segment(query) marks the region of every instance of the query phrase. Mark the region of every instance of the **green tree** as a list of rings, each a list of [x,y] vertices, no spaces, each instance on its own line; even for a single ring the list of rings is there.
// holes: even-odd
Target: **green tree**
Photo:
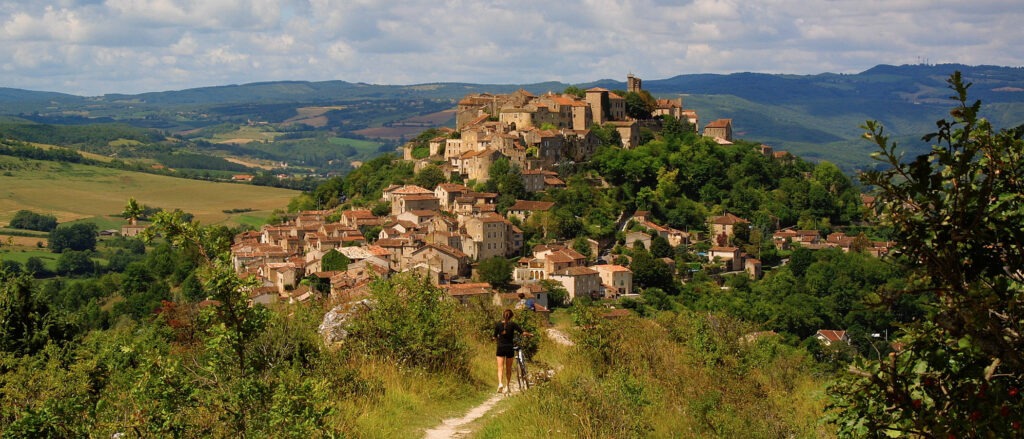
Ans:
[[[57,218],[52,215],[37,214],[27,210],[19,210],[10,221],[9,227],[23,229],[50,232],[54,230],[58,225]]]
[[[324,271],[341,271],[346,270],[351,261],[347,256],[333,249],[324,254],[321,261],[322,269]]]
[[[437,165],[430,164],[421,169],[413,178],[413,184],[420,186],[427,189],[432,190],[439,184],[448,181],[443,171]]]
[[[97,239],[97,226],[92,223],[73,223],[75,224],[65,225],[58,227],[51,232],[49,238],[49,246],[51,251],[55,253],[60,253],[66,250],[82,251],[89,250],[95,250]]]
[[[899,340],[905,347],[884,358],[862,360],[851,368],[852,373],[830,389],[839,434],[858,436],[876,434],[927,437],[1020,437],[1024,403],[1020,391],[1024,378],[1024,350],[1020,322],[1024,320],[1024,182],[1024,144],[1019,130],[995,130],[980,114],[981,102],[968,102],[968,88],[957,71],[948,81],[957,104],[951,112],[952,119],[937,122],[938,131],[923,138],[934,143],[930,151],[907,163],[877,122],[866,122],[867,137],[880,148],[875,156],[886,165],[886,170],[865,172],[861,180],[877,188],[879,205],[905,263],[917,270],[909,289],[898,292],[896,296],[921,295],[931,298],[934,316],[905,326],[906,334]]]
[[[25,264],[25,271],[26,273],[35,275],[37,277],[42,277],[48,274],[48,271],[45,264],[41,258],[33,256],[28,258]]]
[[[60,254],[57,260],[57,264],[56,269],[59,274],[66,276],[80,276],[93,274],[96,270],[96,263],[91,259],[92,251],[81,251],[67,250]]]
[[[645,91],[640,93],[634,92],[629,92],[625,94],[626,114],[633,119],[644,120],[651,118],[651,113],[654,108],[653,103],[653,99],[648,92]]]
[[[586,91],[576,86],[569,86],[562,92],[565,94],[571,95],[581,99],[585,98]]]
[[[469,350],[463,335],[464,331],[457,318],[456,301],[443,300],[444,292],[425,279],[407,274],[400,274],[388,279],[380,279],[371,283],[370,294],[374,302],[370,310],[360,315],[349,328],[351,338],[358,348],[370,355],[383,355],[396,362],[421,367],[434,371],[468,372],[469,360]]]
[[[144,211],[134,197],[131,197],[127,202],[124,209],[122,213],[122,217],[128,219],[130,224],[135,225],[138,219],[143,215]]]
[[[30,355],[40,350],[51,340],[61,340],[64,335],[64,326],[52,313],[46,302],[40,299],[36,293],[31,276],[24,273],[19,274],[11,273],[6,270],[0,270],[0,351],[21,355]]]
[[[478,276],[481,281],[490,283],[494,287],[500,288],[507,287],[512,278],[512,274],[514,267],[512,262],[500,256],[496,256],[479,262],[478,269]]]

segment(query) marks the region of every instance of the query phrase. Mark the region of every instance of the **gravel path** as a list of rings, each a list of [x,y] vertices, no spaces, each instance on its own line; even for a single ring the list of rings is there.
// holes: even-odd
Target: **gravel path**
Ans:
[[[503,394],[495,394],[487,400],[472,409],[464,416],[457,418],[446,419],[439,425],[425,432],[424,439],[452,439],[463,438],[469,435],[473,431],[467,426],[472,422],[482,417],[492,410],[497,403],[507,395]],[[548,337],[557,344],[564,346],[574,346],[575,344],[564,332],[554,328],[548,328],[544,331]]]

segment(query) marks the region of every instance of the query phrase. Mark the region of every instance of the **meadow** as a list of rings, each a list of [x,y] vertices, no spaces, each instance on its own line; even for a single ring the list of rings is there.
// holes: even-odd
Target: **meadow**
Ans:
[[[0,160],[0,225],[6,225],[17,211],[25,209],[38,213],[55,215],[60,223],[84,220],[95,222],[102,230],[123,223],[120,215],[127,200],[133,197],[142,205],[170,210],[179,209],[192,214],[203,224],[217,224],[232,225],[257,223],[257,218],[266,218],[276,209],[283,209],[298,192],[291,190],[242,184],[207,182],[84,165],[28,160],[2,156]],[[222,211],[232,209],[252,209],[244,213],[227,214]]]

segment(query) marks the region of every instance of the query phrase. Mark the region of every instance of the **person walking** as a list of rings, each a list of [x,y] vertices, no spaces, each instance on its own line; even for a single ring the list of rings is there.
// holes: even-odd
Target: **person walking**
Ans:
[[[514,314],[511,309],[505,309],[502,314],[502,321],[496,323],[494,329],[494,338],[497,344],[496,354],[497,364],[498,386],[498,393],[507,393],[511,392],[510,382],[515,353],[514,350],[516,334],[521,334],[525,336],[530,336],[530,332],[525,332],[517,323],[512,321]]]

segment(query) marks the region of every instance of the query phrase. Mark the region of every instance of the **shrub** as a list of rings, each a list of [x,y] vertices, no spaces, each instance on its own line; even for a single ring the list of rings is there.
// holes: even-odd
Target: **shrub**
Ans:
[[[457,319],[456,303],[444,299],[444,293],[426,279],[411,275],[398,275],[388,279],[380,279],[371,284],[372,308],[355,319],[349,331],[357,350],[371,356],[383,356],[399,363],[422,367],[436,371],[445,370],[459,372],[468,372],[469,360],[469,349]]]
[[[57,218],[52,215],[39,214],[26,210],[19,210],[10,221],[9,226],[12,228],[49,232],[54,230],[57,226]]]

